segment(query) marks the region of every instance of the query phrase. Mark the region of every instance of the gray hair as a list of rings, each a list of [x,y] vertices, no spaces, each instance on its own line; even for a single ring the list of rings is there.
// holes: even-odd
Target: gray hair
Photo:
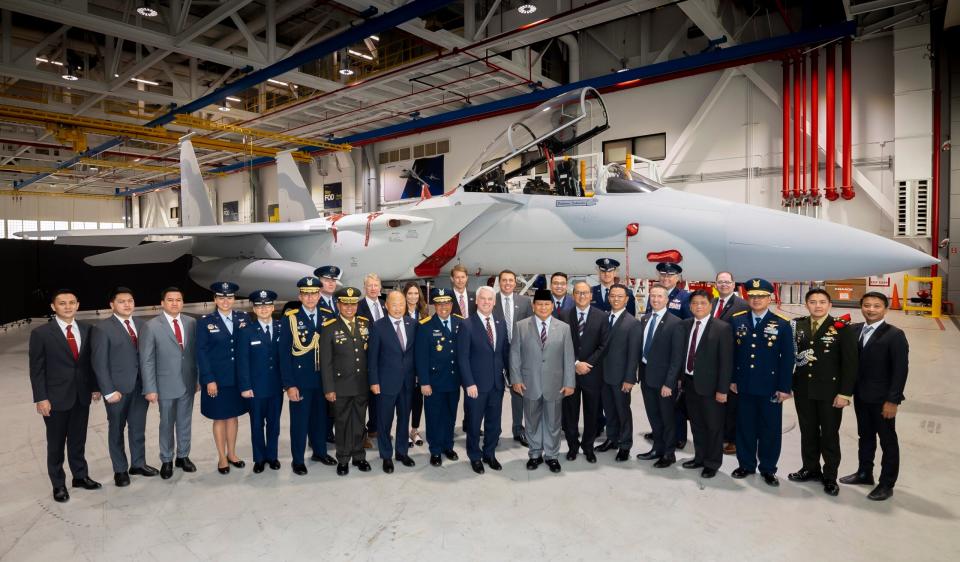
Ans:
[[[493,288],[486,285],[482,285],[484,286],[479,287],[476,292],[476,296],[479,296],[483,292],[489,292],[491,298],[496,298],[496,293]]]

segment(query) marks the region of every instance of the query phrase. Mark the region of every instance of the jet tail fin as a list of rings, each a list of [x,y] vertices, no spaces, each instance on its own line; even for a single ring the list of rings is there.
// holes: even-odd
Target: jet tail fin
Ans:
[[[292,222],[318,218],[319,214],[307,188],[300,172],[290,152],[286,151],[277,154],[278,193],[280,222]]]
[[[207,189],[202,178],[198,161],[192,143],[189,139],[182,139],[180,144],[181,192],[181,208],[182,226],[210,226],[216,223],[209,199]]]

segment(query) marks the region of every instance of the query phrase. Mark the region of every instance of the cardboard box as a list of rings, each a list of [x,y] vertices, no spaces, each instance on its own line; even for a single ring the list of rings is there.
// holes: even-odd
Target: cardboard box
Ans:
[[[867,283],[865,278],[853,278],[855,279],[835,280],[826,281],[825,286],[826,291],[830,294],[834,304],[841,305],[858,305],[861,298],[867,291]]]

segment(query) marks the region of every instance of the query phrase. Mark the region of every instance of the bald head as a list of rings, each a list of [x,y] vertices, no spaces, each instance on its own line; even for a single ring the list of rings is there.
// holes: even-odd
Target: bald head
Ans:
[[[398,290],[392,290],[387,294],[386,301],[386,307],[389,315],[395,319],[401,319],[406,311],[406,300],[404,294]]]

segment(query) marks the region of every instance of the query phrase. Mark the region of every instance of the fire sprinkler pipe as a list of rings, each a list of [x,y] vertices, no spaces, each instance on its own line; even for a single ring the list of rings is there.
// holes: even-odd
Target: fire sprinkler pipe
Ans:
[[[818,187],[819,173],[819,79],[819,51],[813,50],[810,56],[811,71],[810,78],[810,117],[811,121],[810,136],[810,200],[813,205],[819,205],[820,196]]]
[[[790,134],[790,74],[789,59],[785,58],[782,62],[782,115],[783,119],[782,128],[783,147],[782,178],[782,202],[783,206],[789,206],[790,196]]]
[[[841,194],[843,198],[849,200],[855,197],[852,181],[852,170],[851,105],[851,39],[847,36],[842,43],[842,156],[843,160],[842,165],[843,169],[842,176]]]
[[[799,204],[800,198],[800,179],[801,131],[800,127],[802,98],[801,81],[801,62],[799,58],[794,59],[793,86],[793,133],[794,137],[793,156],[793,196],[794,204]]]
[[[835,182],[836,150],[835,143],[836,139],[835,122],[835,94],[836,90],[835,79],[835,46],[831,44],[826,47],[826,73],[825,80],[826,118],[826,129],[825,133],[826,139],[825,152],[826,158],[825,183],[825,197],[830,201],[835,201],[838,197]]]
[[[937,49],[939,41],[935,41],[933,65],[934,69],[933,82],[933,134],[932,177],[931,236],[931,255],[934,259],[939,257],[940,227],[941,151],[942,136],[941,123],[941,83],[940,60]],[[931,268],[931,277],[938,277],[938,264],[933,264]],[[936,37],[940,33],[934,33]]]
[[[801,98],[800,140],[801,162],[800,172],[801,182],[801,197],[804,204],[807,202],[807,174],[809,170],[807,163],[807,103],[808,97],[806,55],[800,55],[801,86],[802,93]]]

